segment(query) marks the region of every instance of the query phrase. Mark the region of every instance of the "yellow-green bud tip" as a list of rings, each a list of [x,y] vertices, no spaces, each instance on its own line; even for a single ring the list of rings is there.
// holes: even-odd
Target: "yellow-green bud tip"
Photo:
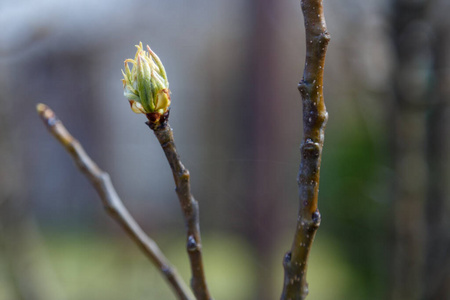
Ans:
[[[129,100],[131,108],[135,113],[156,114],[162,115],[168,111],[170,104],[170,95],[169,84],[164,67],[158,56],[147,46],[148,53],[145,51],[141,42],[137,46],[137,50],[134,59],[126,59],[124,63],[125,65],[125,70],[122,70],[123,78],[124,96]],[[129,63],[133,64],[130,71]]]

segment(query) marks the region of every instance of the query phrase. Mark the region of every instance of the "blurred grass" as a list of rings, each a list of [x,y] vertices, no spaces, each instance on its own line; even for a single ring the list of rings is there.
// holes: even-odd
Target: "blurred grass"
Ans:
[[[71,299],[175,299],[171,291],[159,273],[130,241],[122,237],[107,237],[84,234],[61,235],[55,234],[47,238],[50,255],[56,271],[60,277],[64,288]],[[204,241],[206,270],[211,289],[217,299],[249,299],[255,287],[254,262],[245,241],[234,236],[220,233],[210,236],[205,236]],[[183,278],[188,282],[190,277],[189,264],[184,244],[184,237],[176,234],[166,233],[157,239],[163,251],[180,272]]]
[[[12,283],[9,276],[9,269],[6,262],[0,254],[0,299],[3,300],[7,300],[14,299],[13,293],[12,289],[13,289],[11,285]]]
[[[167,300],[175,298],[168,286],[157,271],[132,243],[122,235],[115,236],[107,235],[98,235],[91,233],[54,233],[45,235],[46,245],[54,271],[69,299],[75,300],[84,299],[96,300],[151,299]],[[251,248],[247,241],[234,234],[222,232],[215,232],[204,235],[205,264],[210,287],[216,299],[239,300],[253,299],[257,286],[256,278],[257,264],[267,263],[255,261]],[[308,277],[310,285],[310,300],[347,299],[346,295],[356,283],[354,275],[341,254],[336,242],[324,235],[319,234],[312,251]],[[157,240],[163,250],[188,283],[190,274],[187,255],[184,249],[184,237],[170,232],[159,234]],[[274,299],[278,299],[281,292],[283,273],[281,264],[282,256],[277,254],[267,268],[273,275]],[[9,281],[6,276],[5,262],[0,261],[0,300],[11,300]],[[280,243],[280,254],[290,242],[289,236]]]

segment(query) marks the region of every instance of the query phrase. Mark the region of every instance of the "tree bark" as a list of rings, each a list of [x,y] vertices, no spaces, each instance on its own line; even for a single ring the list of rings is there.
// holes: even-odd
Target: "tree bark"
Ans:
[[[303,110],[303,138],[301,146],[301,162],[298,176],[299,198],[299,207],[296,231],[291,249],[285,256],[283,263],[285,272],[283,293],[280,299],[304,300],[308,294],[308,285],[306,279],[307,264],[309,255],[316,232],[320,224],[321,218],[318,207],[318,197],[321,159],[324,140],[324,131],[328,117],[323,96],[323,75],[327,45],[330,39],[326,26],[323,10],[323,2],[319,0],[302,0],[301,4],[304,18],[306,37],[306,57],[303,78],[298,87],[302,98]]]

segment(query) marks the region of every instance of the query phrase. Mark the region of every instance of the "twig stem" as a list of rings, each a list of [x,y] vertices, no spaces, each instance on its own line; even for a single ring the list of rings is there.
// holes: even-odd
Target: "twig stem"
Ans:
[[[198,203],[191,193],[190,180],[190,175],[188,171],[181,162],[174,142],[173,132],[170,126],[166,121],[161,124],[153,124],[150,120],[147,124],[154,132],[154,133],[161,145],[172,170],[176,188],[176,192],[178,196],[185,220],[187,235],[186,246],[190,261],[192,275],[191,286],[195,295],[198,300],[211,300],[211,298],[206,281],[203,264],[202,255],[202,248],[199,224],[199,212]]]
[[[306,57],[303,78],[298,87],[302,97],[303,111],[303,128],[304,134],[301,146],[301,162],[298,176],[299,196],[300,203],[296,230],[291,250],[286,254],[283,262],[285,273],[283,293],[280,299],[301,300],[305,299],[308,293],[308,285],[306,281],[306,275],[308,258],[315,234],[320,224],[321,218],[318,208],[318,197],[320,170],[321,157],[324,140],[324,132],[328,116],[323,98],[323,74],[326,50],[330,37],[327,31],[323,10],[322,0],[302,0],[301,5],[304,17],[306,37]]]
[[[111,217],[118,222],[131,238],[159,270],[172,288],[179,299],[184,300],[193,300],[189,293],[188,288],[176,270],[169,262],[157,245],[151,238],[146,235],[125,207],[114,188],[108,174],[100,169],[86,153],[80,143],[71,135],[49,107],[43,104],[38,104],[37,110],[45,125],[52,135],[56,138],[72,157],[74,161],[82,173],[87,177],[98,193],[106,210]]]

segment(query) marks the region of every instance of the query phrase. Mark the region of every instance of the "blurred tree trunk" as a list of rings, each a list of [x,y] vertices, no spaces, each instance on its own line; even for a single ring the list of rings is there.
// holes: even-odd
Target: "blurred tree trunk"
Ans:
[[[391,120],[393,124],[392,141],[395,173],[393,214],[394,238],[393,277],[391,298],[397,300],[407,300],[422,299],[424,288],[423,279],[425,246],[425,211],[424,211],[429,173],[426,157],[426,144],[427,140],[426,123],[426,113],[429,102],[430,85],[432,73],[432,53],[429,41],[430,37],[430,29],[426,22],[426,12],[430,2],[424,1],[394,0],[393,15],[393,39],[395,47],[397,64],[394,68],[393,80],[394,86],[395,102],[393,106]]]
[[[448,31],[450,22],[437,17],[436,9],[444,10],[438,14],[445,16],[445,12],[449,13],[450,5],[444,6],[436,5],[432,24],[435,26],[433,45],[433,51],[434,58],[433,71],[435,75],[435,88],[431,98],[433,102],[429,112],[427,129],[428,135],[427,147],[430,172],[430,177],[428,189],[427,214],[427,233],[426,280],[425,299],[435,300],[450,299],[450,230],[450,207],[449,194],[450,190],[448,184],[450,178],[449,173],[449,125],[450,127],[448,105],[450,97],[450,35]]]
[[[444,34],[439,34],[434,25],[433,5],[436,1],[393,0],[393,40],[395,48],[397,65],[394,66],[393,76],[395,100],[393,106],[391,120],[393,124],[392,139],[395,172],[393,213],[394,239],[393,276],[391,294],[391,299],[399,300],[428,299],[449,299],[449,246],[448,222],[448,199],[446,164],[448,150],[446,141],[448,122],[445,122],[446,94],[444,86],[449,82],[445,79],[445,64],[447,60]]]

